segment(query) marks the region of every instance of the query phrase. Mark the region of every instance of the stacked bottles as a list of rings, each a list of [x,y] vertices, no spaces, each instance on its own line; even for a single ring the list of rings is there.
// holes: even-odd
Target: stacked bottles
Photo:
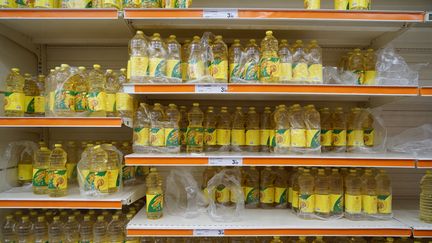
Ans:
[[[357,76],[357,85],[377,85],[376,78],[376,55],[373,49],[368,49],[362,53],[361,49],[357,48],[341,57],[339,65],[339,69],[342,71],[347,70],[356,74]]]
[[[6,1],[1,3],[0,8],[71,8],[75,9],[76,8],[80,9],[85,8],[115,8],[120,10],[124,8],[187,8],[191,7],[192,0],[169,0],[165,1],[153,0],[142,0],[144,1],[128,0],[123,2],[116,0],[97,0],[75,1],[64,1],[57,0],[51,1],[36,0],[32,1]]]
[[[12,68],[10,73],[7,77],[6,82],[6,89],[4,101],[4,106],[5,116],[14,117],[20,117],[24,116],[25,106],[25,95],[24,91],[25,81],[23,77],[22,77],[18,68]]]
[[[49,159],[48,178],[48,193],[50,197],[62,197],[67,195],[68,186],[67,173],[66,165],[67,159],[67,154],[63,149],[61,144],[55,144],[54,148],[50,155]]]
[[[432,171],[428,170],[427,169],[426,173],[421,180],[420,185],[421,189],[420,200],[420,219],[425,222],[432,223],[432,209],[431,204],[432,184]]]

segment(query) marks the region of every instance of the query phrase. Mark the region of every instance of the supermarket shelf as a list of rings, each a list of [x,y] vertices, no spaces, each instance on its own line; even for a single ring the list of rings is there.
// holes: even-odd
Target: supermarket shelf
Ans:
[[[432,86],[423,86],[425,87],[421,87],[420,90],[420,95],[423,96],[432,96]]]
[[[197,154],[141,154],[134,153],[126,156],[125,161],[127,165],[141,165],[164,166],[192,166],[209,165],[258,166],[325,166],[348,167],[375,167],[398,168],[415,168],[415,164],[416,160],[413,156],[397,154],[362,154],[340,153],[327,153],[312,155],[278,155],[266,153],[219,153]]]
[[[145,209],[142,209],[129,223],[127,227],[127,234],[130,236],[189,236],[196,235],[219,236],[270,236],[277,235],[296,236],[301,235],[346,236],[383,236],[406,237],[411,236],[411,231],[410,227],[394,219],[387,221],[352,221],[345,219],[336,220],[331,222],[318,220],[304,220],[299,218],[293,214],[287,209],[273,209],[269,210],[261,209],[246,209],[237,222],[218,222],[214,221],[207,215],[202,214],[195,218],[190,219],[179,216],[165,215],[160,219],[156,220],[150,220],[146,218]]]
[[[417,168],[430,169],[432,168],[432,154],[422,154],[417,156]]]
[[[4,192],[0,192],[0,208],[63,208],[86,209],[121,209],[123,205],[128,205],[143,197],[145,193],[144,185],[139,185],[133,186],[124,187],[122,192],[117,193],[101,198],[93,198],[80,195],[78,187],[70,188],[66,197],[53,198],[46,195],[39,195],[33,194],[30,187],[16,187]]]
[[[59,19],[118,19],[118,13],[117,9],[21,9],[17,9],[0,9],[0,19],[54,19],[58,20]]]
[[[413,232],[413,236],[416,238],[431,238],[432,236],[432,224],[424,222],[419,219],[419,210],[395,210],[394,215],[395,218],[401,222],[411,227]]]
[[[122,122],[121,118],[103,117],[54,117],[0,117],[0,127],[122,127]]]

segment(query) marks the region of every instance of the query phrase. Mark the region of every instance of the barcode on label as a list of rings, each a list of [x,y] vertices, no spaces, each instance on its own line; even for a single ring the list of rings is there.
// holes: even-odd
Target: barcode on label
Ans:
[[[237,18],[238,16],[238,10],[236,9],[204,9],[203,12],[203,18],[211,18],[216,19],[214,18],[220,19],[224,19]]]
[[[242,158],[209,158],[208,163],[209,165],[222,166],[241,166],[243,161],[242,162]]]
[[[228,88],[226,84],[208,84],[203,85],[196,85],[195,88],[195,93],[224,93],[228,92]]]
[[[224,236],[224,230],[205,229],[204,229],[196,229],[193,231],[193,235],[196,236]]]

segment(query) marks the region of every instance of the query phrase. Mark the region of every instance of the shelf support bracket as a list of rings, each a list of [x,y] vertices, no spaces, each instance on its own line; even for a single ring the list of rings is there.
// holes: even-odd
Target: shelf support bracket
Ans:
[[[374,49],[376,50],[385,46],[402,35],[409,30],[412,26],[412,24],[410,23],[405,23],[399,30],[392,32],[387,32],[371,40],[370,46],[369,47]]]
[[[0,35],[1,35],[17,44],[18,45],[24,48],[36,56],[37,60],[39,56],[39,52],[38,49],[36,45],[32,43],[31,39],[23,34],[12,29],[6,26],[7,25],[0,24]]]

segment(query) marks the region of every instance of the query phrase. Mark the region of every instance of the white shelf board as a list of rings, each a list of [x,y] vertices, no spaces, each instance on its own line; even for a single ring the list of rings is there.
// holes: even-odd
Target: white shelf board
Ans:
[[[31,186],[19,187],[15,187],[0,193],[0,208],[80,208],[85,209],[89,208],[96,209],[100,208],[109,209],[121,209],[123,205],[128,205],[143,197],[145,194],[145,188],[143,184],[140,185],[128,186],[123,187],[123,191],[100,198],[89,197],[80,195],[79,189],[77,185],[73,185],[68,191],[67,196],[55,198],[44,195],[33,194]]]
[[[394,215],[395,218],[401,222],[405,224],[410,226],[413,230],[413,234],[415,238],[428,238],[432,237],[432,224],[421,221],[419,215],[419,211],[418,209],[414,210],[413,209],[409,210],[395,210]]]

